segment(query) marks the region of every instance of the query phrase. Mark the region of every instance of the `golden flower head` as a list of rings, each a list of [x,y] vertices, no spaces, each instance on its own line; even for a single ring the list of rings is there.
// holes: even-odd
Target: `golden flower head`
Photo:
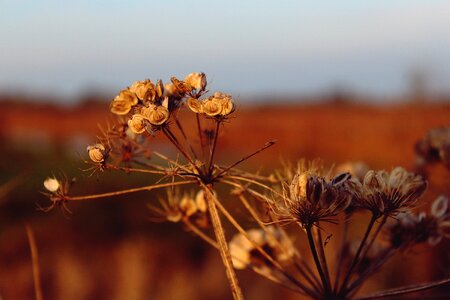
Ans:
[[[129,91],[133,93],[141,100],[147,100],[151,102],[155,101],[156,94],[157,94],[155,86],[152,82],[151,80],[147,79],[143,81],[137,81],[132,84],[129,88]]]
[[[131,119],[128,120],[128,126],[131,131],[136,134],[140,134],[144,132],[146,128],[146,120],[143,115],[138,114],[134,114]]]
[[[203,111],[203,109],[202,102],[197,99],[193,98],[189,98],[187,101],[187,104],[191,111],[193,111],[195,113],[202,113]]]
[[[197,91],[201,91],[205,90],[206,84],[207,86],[206,75],[203,73],[190,73],[185,77],[184,82]]]
[[[161,125],[165,123],[169,118],[170,114],[168,109],[166,106],[162,105],[150,105],[147,107],[143,107],[141,110],[141,115],[146,119],[153,125]]]
[[[234,110],[234,104],[230,95],[224,94],[219,92],[215,92],[213,96],[213,99],[216,99],[220,104],[222,108],[221,113],[219,113],[223,116],[226,116],[233,112]]]
[[[49,177],[49,178],[46,179],[43,184],[46,189],[50,192],[53,193],[57,192],[60,188],[61,184],[60,183],[57,179]]]
[[[414,207],[417,201],[426,189],[427,183],[425,179],[419,175],[408,172],[401,167],[396,167],[389,174],[385,171],[370,171],[365,175],[362,186],[360,201],[360,205],[364,208],[368,209],[378,216],[385,214],[396,214],[405,209]]]
[[[98,163],[104,162],[107,156],[107,152],[105,148],[102,144],[96,144],[94,145],[86,147],[90,158],[93,162]]]
[[[129,113],[132,107],[138,103],[138,99],[135,93],[134,93],[127,89],[120,91],[119,95],[116,96],[112,102],[110,108],[111,112],[118,115],[125,115]]]
[[[221,102],[217,99],[213,98],[207,98],[209,99],[205,99],[202,104],[203,113],[204,113],[207,115],[212,117],[220,115],[222,111],[222,106]]]

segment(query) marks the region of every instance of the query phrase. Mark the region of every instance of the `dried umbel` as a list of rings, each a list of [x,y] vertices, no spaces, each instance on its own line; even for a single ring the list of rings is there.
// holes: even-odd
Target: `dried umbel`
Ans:
[[[170,114],[168,109],[167,107],[168,103],[168,99],[166,99],[163,103],[163,105],[152,105],[152,104],[147,107],[143,107],[141,110],[141,115],[153,125],[161,125],[165,123],[169,118]]]
[[[145,131],[146,127],[146,120],[147,120],[143,115],[139,114],[134,114],[131,119],[128,120],[127,125],[128,123],[128,128],[135,134],[141,134]]]
[[[297,222],[305,227],[309,227],[320,221],[331,221],[331,218],[346,209],[352,198],[353,192],[348,183],[351,176],[347,173],[343,173],[328,181],[323,177],[318,176],[308,172],[295,175],[289,187],[289,193],[284,197],[282,201],[278,201],[271,204],[276,214],[283,220],[291,220]]]
[[[291,260],[295,253],[294,248],[290,240],[277,229],[271,226],[267,226],[266,231],[262,229],[251,229],[247,231],[245,235],[241,233],[236,234],[230,241],[230,253],[232,257],[233,264],[236,269],[243,269],[252,266],[258,268],[268,267],[273,268],[272,263],[265,257],[261,253],[257,248],[261,248],[264,252],[272,257],[275,261],[284,262]]]
[[[433,202],[429,216],[426,212],[420,212],[418,215],[409,211],[398,215],[395,219],[389,222],[385,230],[385,235],[393,248],[402,248],[404,249],[409,246],[426,242],[433,246],[439,243],[443,237],[450,238],[450,220],[448,212],[448,198],[444,196],[440,196]]]
[[[410,208],[414,207],[417,201],[425,191],[427,187],[427,182],[423,177],[407,171],[401,167],[396,167],[389,174],[385,171],[370,171],[365,175],[361,190],[361,195],[358,197],[360,206],[371,211],[375,215],[379,216],[386,215],[395,215],[400,212]]]
[[[233,112],[234,106],[231,96],[217,92],[214,95],[203,101],[202,105],[203,111],[206,115],[211,117],[222,116],[226,116]]]
[[[96,145],[88,146],[87,148],[88,154],[91,160],[95,163],[100,163],[104,162],[107,157],[108,153],[104,145],[100,144],[94,144]]]
[[[417,142],[415,147],[416,153],[418,157],[419,168],[428,163],[432,163],[441,162],[450,170],[450,127],[440,127],[429,130],[426,134],[423,139]]]

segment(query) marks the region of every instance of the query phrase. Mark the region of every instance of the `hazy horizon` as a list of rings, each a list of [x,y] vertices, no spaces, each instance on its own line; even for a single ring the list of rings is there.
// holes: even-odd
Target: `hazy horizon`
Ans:
[[[73,98],[87,90],[117,91],[136,80],[147,78],[168,80],[171,75],[182,78],[190,72],[201,71],[207,73],[211,89],[229,92],[248,98],[266,94],[289,96],[299,93],[305,95],[335,90],[348,90],[384,97],[404,94],[410,89],[411,75],[418,74],[426,80],[427,88],[434,92],[449,93],[450,70],[450,1],[376,1],[371,2],[347,1],[332,3],[325,1],[281,1],[276,3],[267,1],[229,1],[224,3],[171,1],[160,2],[130,1],[126,3],[118,1],[80,1],[69,3],[46,0],[42,1],[1,2],[0,32],[2,37],[2,54],[0,58],[0,91],[24,90],[28,93],[53,93]]]

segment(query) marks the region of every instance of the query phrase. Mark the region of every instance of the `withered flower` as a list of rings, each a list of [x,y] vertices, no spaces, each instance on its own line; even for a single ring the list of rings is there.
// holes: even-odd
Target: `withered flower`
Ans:
[[[203,112],[204,113],[207,115],[212,117],[220,115],[222,111],[222,105],[220,101],[219,100],[212,97],[209,98],[204,100],[202,104]]]
[[[206,76],[204,73],[190,73],[185,77],[184,82],[188,84],[189,86],[197,91],[203,91],[207,85]]]
[[[364,178],[359,199],[359,203],[362,207],[367,209],[377,216],[386,215],[394,215],[406,209],[414,207],[417,201],[425,191],[427,187],[427,183],[423,177],[407,171],[401,167],[396,167],[389,174],[385,171],[368,171]]]
[[[134,82],[129,88],[130,92],[134,93],[141,100],[147,100],[151,102],[154,102],[157,94],[155,86],[152,82],[151,80],[147,79],[148,80]]]
[[[134,93],[127,89],[123,89],[125,90],[120,91],[119,95],[116,96],[112,102],[110,108],[111,112],[118,115],[124,115],[128,114],[133,106],[137,104],[139,100],[135,93]]]
[[[409,211],[397,215],[395,219],[391,220],[387,225],[385,229],[385,234],[387,235],[391,245],[395,248],[405,248],[411,245],[427,242],[433,246],[439,243],[443,237],[450,238],[450,223],[448,211],[448,198],[444,196],[440,196],[433,202],[429,216],[425,212],[421,212],[417,215]]]
[[[152,105],[152,104],[147,107],[143,107],[141,110],[141,115],[146,119],[153,125],[161,125],[165,123],[169,118],[170,114],[168,109],[166,106],[160,105]]]
[[[331,218],[347,208],[353,196],[352,186],[350,184],[350,174],[346,173],[341,174],[329,181],[310,172],[305,172],[300,174],[296,174],[289,186],[289,193],[283,197],[283,201],[274,201],[274,203],[270,203],[273,208],[275,213],[283,220],[296,222],[304,227],[308,227],[314,225],[320,221],[325,221],[332,222]]]
[[[258,250],[256,246],[260,247],[262,249],[276,261],[281,262],[289,261],[295,255],[295,250],[289,238],[285,235],[281,234],[279,230],[272,226],[268,226],[267,230],[271,233],[269,234],[262,229],[251,229],[246,232],[250,240],[245,235],[241,233],[236,234],[231,240],[229,244],[230,252],[232,258],[233,266],[237,269],[244,269],[249,266],[253,266],[257,268],[272,267],[271,262]]]
[[[128,126],[131,131],[136,134],[140,134],[144,132],[146,127],[145,120],[146,122],[146,118],[144,116],[139,114],[134,114],[130,120],[128,120]]]
[[[234,104],[230,95],[224,94],[220,92],[215,92],[213,96],[213,100],[214,99],[218,102],[219,102],[222,109],[220,113],[222,116],[226,116],[233,112],[234,110]]]
[[[195,113],[203,113],[203,111],[202,102],[197,99],[193,98],[189,98],[187,101],[187,104],[191,111],[193,111]]]
[[[96,163],[103,163],[106,158],[108,153],[105,148],[104,145],[100,144],[94,144],[96,145],[88,146],[87,148],[88,154],[91,160]]]

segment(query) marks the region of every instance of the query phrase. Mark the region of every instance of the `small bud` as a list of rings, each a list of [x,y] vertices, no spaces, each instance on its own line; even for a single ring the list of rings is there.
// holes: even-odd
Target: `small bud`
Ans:
[[[107,156],[107,152],[105,148],[102,144],[94,144],[96,145],[86,147],[90,158],[93,162],[98,163],[104,162],[104,161]]]
[[[50,178],[50,177],[46,179],[43,184],[46,189],[50,192],[54,193],[59,190],[60,186],[60,184],[58,180],[54,178]]]

